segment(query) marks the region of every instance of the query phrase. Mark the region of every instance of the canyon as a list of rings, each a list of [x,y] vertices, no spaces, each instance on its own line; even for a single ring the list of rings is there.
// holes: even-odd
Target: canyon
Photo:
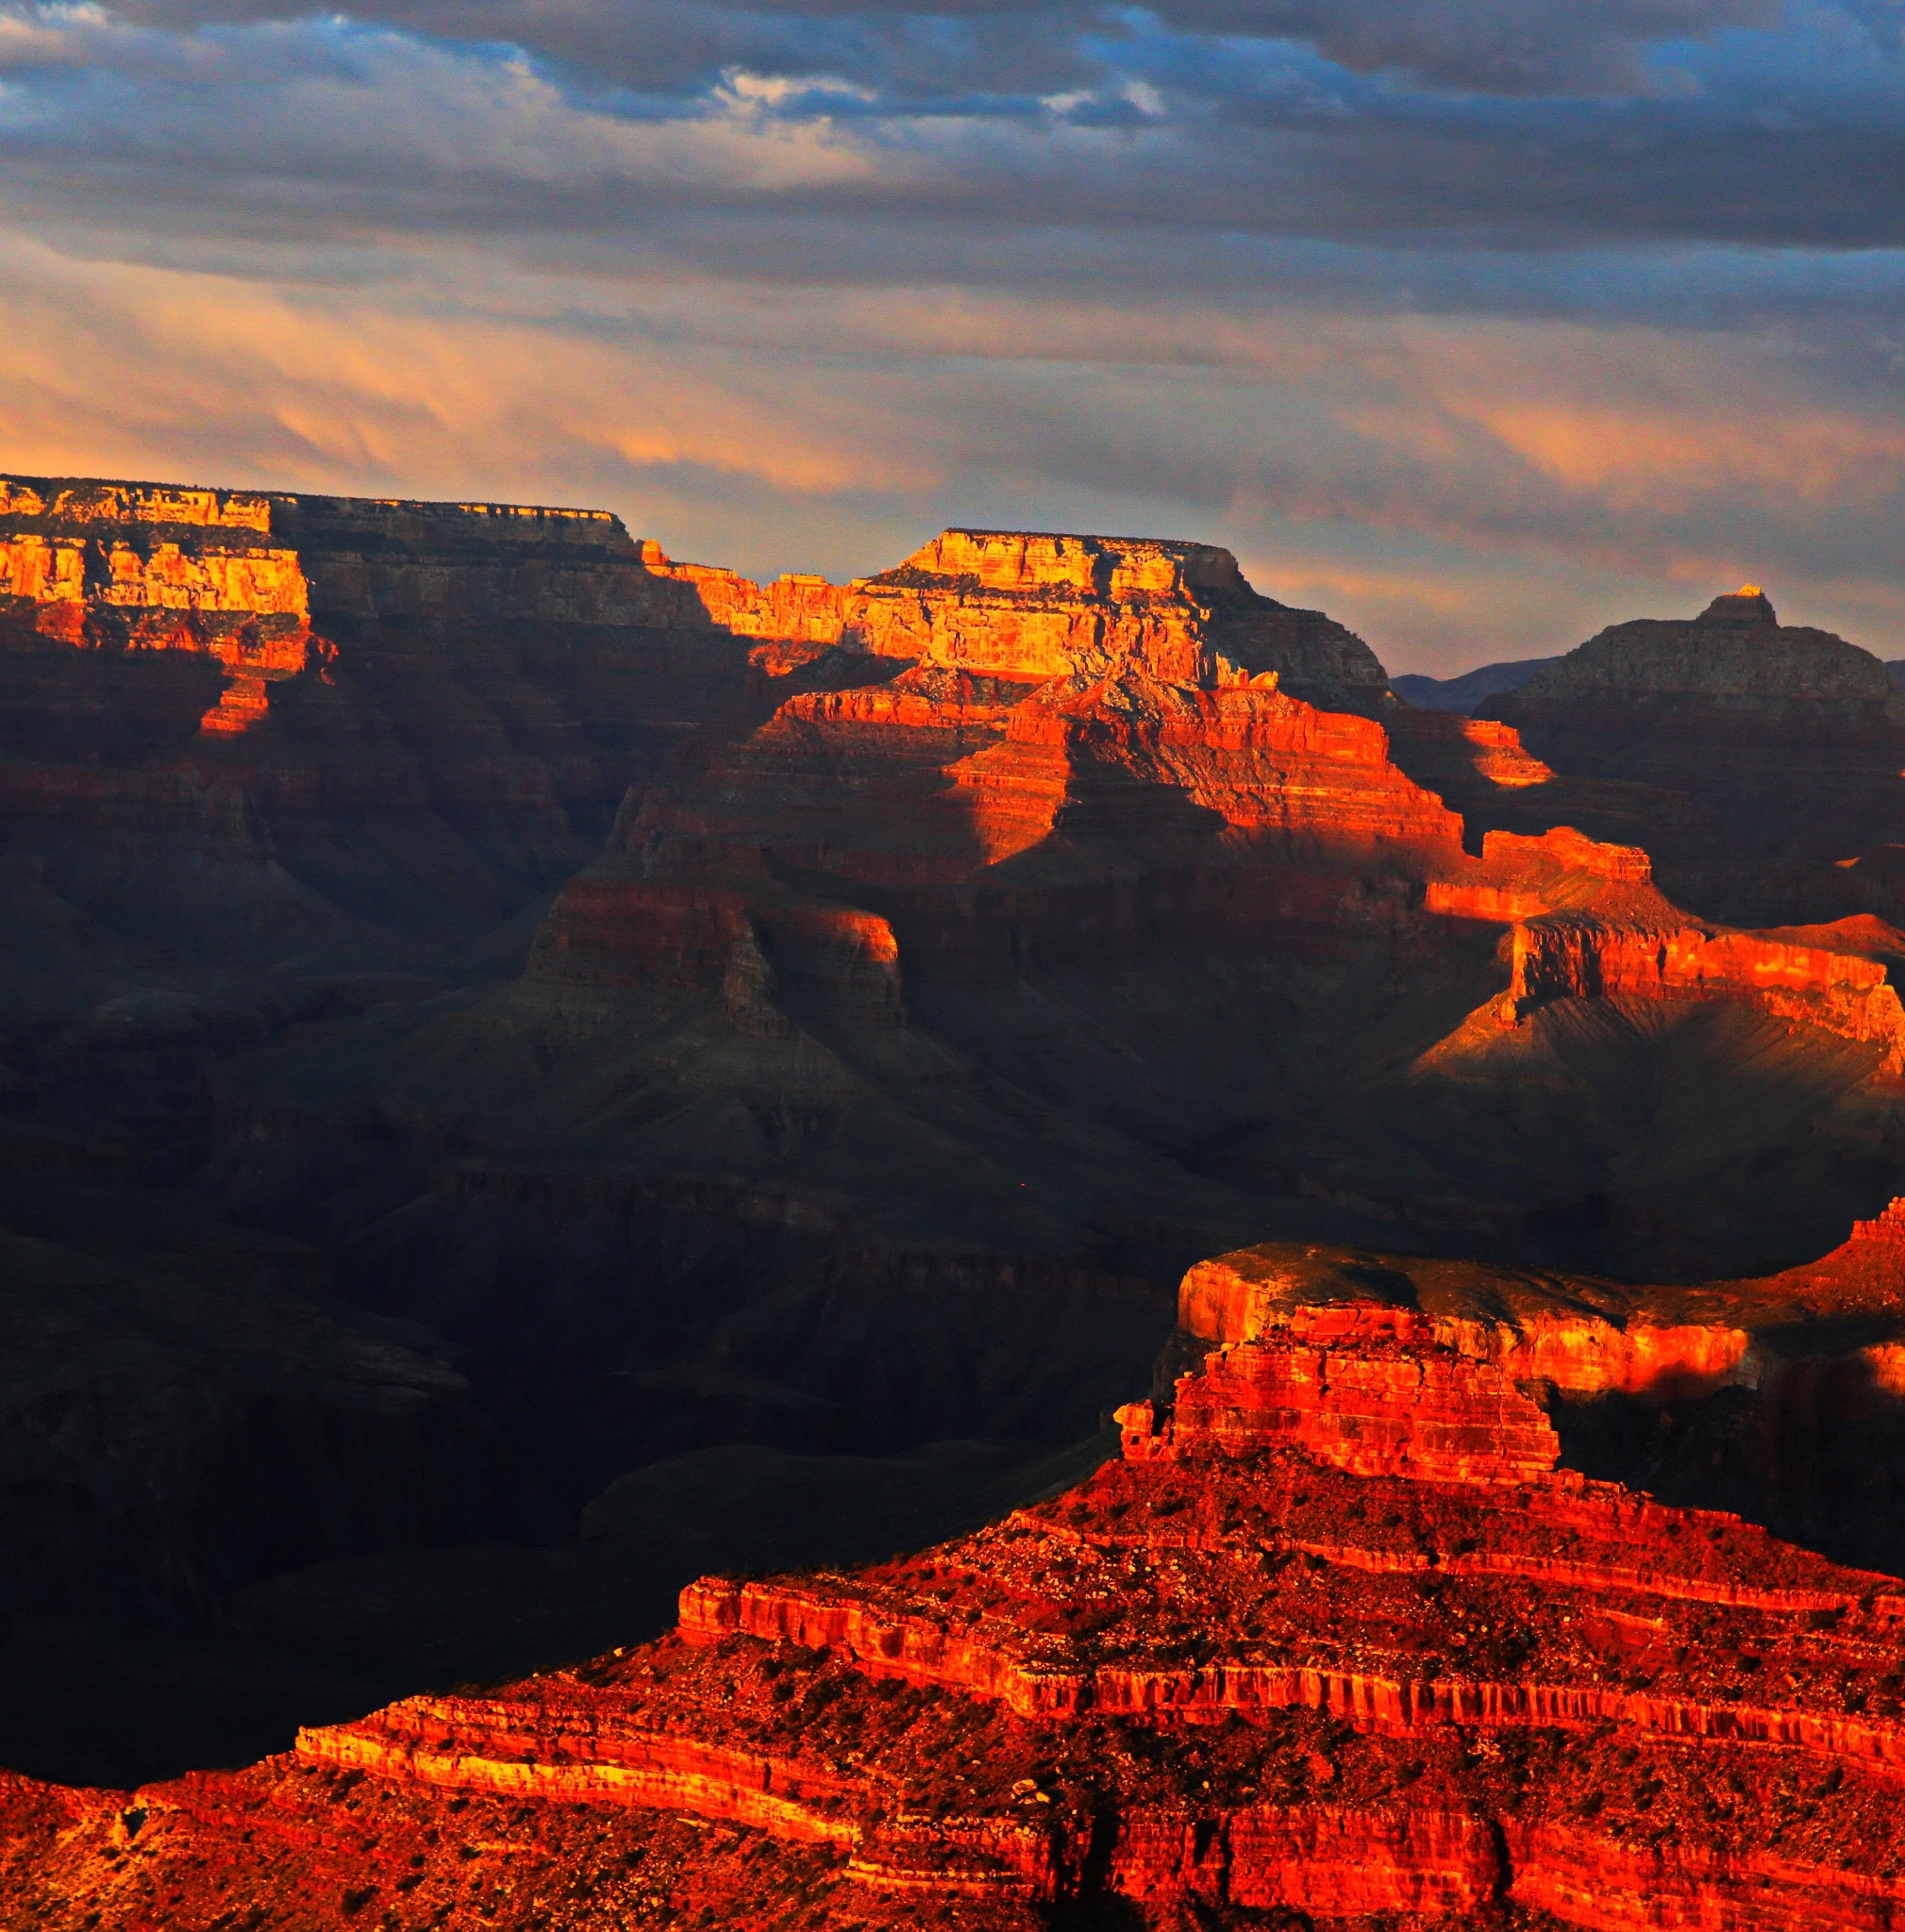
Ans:
[[[0,1532],[29,1557],[0,1582],[0,1742],[20,1923],[293,1923],[301,1886],[333,1923],[433,1924],[481,1891],[495,1923],[813,1923],[1268,1924],[1469,1911],[1512,1924],[1706,1923],[1888,1924],[1895,1601],[1905,1183],[1905,912],[1886,882],[1905,838],[1905,716],[1879,660],[1742,592],[1696,618],[1616,626],[1467,714],[1408,705],[1362,639],[1253,591],[1228,552],[1196,542],[952,528],[892,569],[842,585],[677,562],[605,513],[10,476],[0,483]]]

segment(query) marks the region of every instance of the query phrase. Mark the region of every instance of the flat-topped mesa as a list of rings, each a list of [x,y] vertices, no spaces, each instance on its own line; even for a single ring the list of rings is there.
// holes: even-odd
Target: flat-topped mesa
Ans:
[[[656,546],[633,540],[619,518],[610,511],[555,507],[275,493],[270,499],[273,531],[294,548],[309,581],[314,620],[340,629],[385,622],[435,627],[511,623],[708,632],[720,623],[696,587],[693,567],[672,564]]]
[[[1192,1341],[1223,1349],[1365,1331],[1453,1353],[1488,1366],[1525,1390],[1556,1390],[1571,1395],[1698,1393],[1762,1377],[1736,1296],[1691,1291],[1686,1319],[1662,1319],[1662,1291],[1634,1291],[1589,1277],[1309,1243],[1271,1242],[1210,1258],[1186,1272],[1178,1294],[1178,1327]]]
[[[1556,1467],[1561,1444],[1545,1412],[1493,1364],[1461,1353],[1438,1339],[1431,1322],[1417,1311],[1369,1300],[1297,1306],[1254,1339],[1219,1345],[1198,1371],[1178,1378],[1167,1416],[1148,1402],[1119,1409],[1126,1457],[1137,1460],[1249,1455],[1274,1445],[1294,1448],[1353,1474],[1474,1483],[1516,1483],[1541,1479]]]
[[[1751,1389],[1776,1402],[1796,1391],[1810,1404],[1824,1376],[1840,1373],[1897,1394],[1905,1384],[1905,1198],[1855,1224],[1845,1241],[1818,1258],[1764,1276],[1716,1280],[1678,1288],[1639,1288],[1588,1276],[1300,1242],[1271,1242],[1212,1257],[1189,1269],[1179,1285],[1178,1326],[1189,1343],[1220,1352],[1267,1346],[1361,1346],[1363,1340],[1447,1350],[1493,1367],[1523,1390],[1586,1398],[1614,1393],[1680,1401],[1730,1389]],[[1808,1324],[1854,1324],[1822,1329],[1807,1348],[1793,1339]],[[1770,1351],[1761,1337],[1781,1338]]]
[[[95,608],[311,619],[321,627],[389,621],[528,622],[710,627],[727,608],[749,613],[747,635],[774,636],[773,614],[802,601],[727,574],[672,562],[655,545],[636,542],[612,512],[571,508],[201,489],[160,484],[0,476],[0,595],[21,600],[9,613],[48,635],[78,638]],[[839,595],[830,591],[831,641],[840,631]],[[136,642],[166,641],[149,621]],[[718,595],[703,596],[702,581],[720,585]]]
[[[1278,675],[1292,692],[1342,708],[1376,711],[1388,704],[1386,674],[1364,644],[1319,612],[1291,609],[1252,591],[1227,550],[1185,541],[947,530],[892,572],[844,586],[794,573],[764,586],[729,570],[676,561],[653,542],[636,542],[611,512],[551,507],[196,489],[161,484],[0,476],[0,615],[76,642],[103,610],[140,612],[134,642],[187,647],[227,616],[274,633],[297,625],[558,624],[718,632],[807,656],[835,645],[1031,684],[1061,678],[1094,680],[1128,670],[1204,688]]]
[[[1320,612],[1287,608],[1252,591],[1228,550],[1189,541],[952,528],[894,569],[856,584],[849,627],[864,647],[876,653],[960,667],[984,675],[1038,682],[1065,676],[1095,681],[1129,667],[1173,683],[1207,687],[1276,675],[1287,691],[1330,708],[1376,711],[1387,703],[1387,675],[1363,641]]]

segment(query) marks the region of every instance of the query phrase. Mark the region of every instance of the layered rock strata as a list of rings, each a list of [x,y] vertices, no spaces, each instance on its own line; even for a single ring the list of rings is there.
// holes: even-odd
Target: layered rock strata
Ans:
[[[476,504],[435,504],[19,477],[0,479],[0,791],[8,841],[49,866],[58,887],[112,935],[226,958],[236,935],[326,964],[426,964],[415,942],[468,944],[593,857],[623,795],[699,731],[731,729],[768,709],[760,694],[796,681],[810,659],[799,596],[738,581],[762,623],[744,632],[717,621],[692,571],[634,541],[610,513]],[[756,635],[777,631],[795,641],[768,647]]]
[[[1749,1006],[1781,1021],[1813,1026],[1876,1050],[1876,1070],[1894,1079],[1905,1073],[1905,1011],[1892,979],[1882,923],[1872,920],[1757,933],[1731,930],[1687,917],[1655,889],[1650,858],[1638,848],[1598,844],[1565,826],[1536,838],[1500,831],[1486,833],[1479,862],[1429,885],[1425,902],[1429,911],[1511,923],[1510,985],[1501,1001],[1471,1025],[1515,1024],[1542,1006],[1558,1000],[1725,1001]]]
[[[266,710],[266,686],[305,671],[311,642],[309,585],[296,553],[272,539],[269,504],[257,494],[157,486],[56,483],[0,477],[0,643],[14,661],[33,636],[90,652],[182,651],[213,660],[224,685],[198,722],[200,732],[221,737],[247,730]],[[23,696],[17,662],[8,662],[11,736],[36,721],[18,716]]]
[[[1175,938],[1248,943],[1280,920],[1319,929],[1407,917],[1409,880],[1460,860],[1460,821],[1387,762],[1382,728],[1358,716],[1321,711],[1265,683],[1205,690],[1131,674],[1106,685],[1060,678],[1043,687],[921,666],[865,688],[791,700],[754,736],[725,749],[686,787],[659,794],[625,821],[604,859],[566,889],[538,943],[531,973],[562,981],[658,979],[715,990],[731,982],[736,947],[772,958],[803,941],[775,938],[802,898],[809,927],[876,922],[888,958],[993,974],[1088,947],[1140,951]],[[688,916],[698,937],[679,946],[665,935]]]
[[[1555,1469],[1542,1409],[1507,1374],[1427,1335],[1418,1312],[1357,1298],[1259,1307],[1256,1330],[1178,1381],[1167,1414],[1143,1404],[1127,1412],[1127,1455],[1078,1488],[965,1540],[860,1572],[692,1586],[674,1638],[488,1693],[409,1699],[357,1724],[306,1732],[293,1757],[126,1794],[66,1793],[17,1781],[4,1791],[9,1924],[209,1925],[239,1909],[257,1926],[370,1913],[393,1928],[474,1914],[500,1925],[894,1924],[1007,1932],[1111,1916],[1153,1926],[1290,1923],[1622,1927],[1887,1928],[1905,1912],[1896,1789],[1905,1764],[1905,1583],[1825,1563],[1729,1515],[1679,1509]]]
[[[1719,1504],[1840,1557],[1893,1570],[1905,1563],[1894,1496],[1905,1422],[1905,1204],[1896,1202],[1819,1259],[1768,1275],[1671,1287],[1298,1243],[1269,1243],[1197,1264],[1181,1284],[1178,1317],[1189,1349],[1276,1341],[1278,1363],[1304,1357],[1320,1324],[1416,1338],[1448,1373],[1496,1375],[1541,1395],[1571,1461],[1600,1474],[1640,1481],[1679,1502]],[[1381,1441],[1381,1409],[1366,1407],[1373,1441]]]

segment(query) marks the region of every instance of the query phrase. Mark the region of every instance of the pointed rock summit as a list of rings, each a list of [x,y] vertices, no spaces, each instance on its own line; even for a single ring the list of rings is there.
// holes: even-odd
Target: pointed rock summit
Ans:
[[[1733,592],[1715,596],[1697,621],[1704,625],[1714,623],[1777,625],[1778,620],[1770,600],[1760,586],[1748,582]]]

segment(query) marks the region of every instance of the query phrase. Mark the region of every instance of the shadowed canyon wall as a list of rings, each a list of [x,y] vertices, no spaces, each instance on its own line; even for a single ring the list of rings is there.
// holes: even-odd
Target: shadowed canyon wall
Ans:
[[[1826,1253],[1900,1189],[1905,1023],[1890,974],[1905,944],[1880,913],[1789,896],[1769,931],[1679,901],[1649,828],[1677,824],[1716,868],[1754,869],[1665,778],[1574,771],[1534,730],[1400,705],[1369,648],[1330,620],[1257,596],[1223,550],[1166,541],[953,529],[891,571],[844,586],[677,563],[603,513],[8,478],[0,510],[0,1224],[28,1243],[15,1429],[33,1534],[60,1555],[19,1587],[24,1614],[63,1617],[106,1599],[144,1616],[232,1618],[317,1642],[327,1622],[434,1682],[376,1601],[468,1623],[460,1669],[523,1668],[599,1641],[606,1594],[577,1623],[538,1607],[514,1636],[468,1608],[472,1576],[575,1574],[577,1524],[643,1472],[743,1448],[774,1481],[958,1441],[1023,1459],[1084,1437],[1144,1385],[1187,1264],[1276,1238],[1673,1284],[1753,1277]],[[1792,1370],[1666,1399],[1652,1384],[1574,1391],[1552,1414],[1569,1453],[1699,1501],[1699,1470],[1843,1557],[1858,1512],[1824,1503],[1889,1410],[1833,1434],[1845,1389],[1882,1388],[1876,1333],[1846,1350],[1795,1341]],[[1783,705],[1825,707],[1816,742],[1889,741],[1853,668],[1772,678],[1767,745]],[[131,1501],[115,1487],[116,1437],[75,1424],[118,1403],[165,1476]],[[97,1281],[91,1343],[63,1356],[43,1318],[78,1278]],[[1841,658],[1752,612],[1720,625],[1763,654]],[[157,1342],[150,1310],[209,1270],[238,1301],[175,1295]],[[407,1469],[403,1509],[380,1506],[360,1473]],[[223,1391],[186,1424],[168,1390]]]

